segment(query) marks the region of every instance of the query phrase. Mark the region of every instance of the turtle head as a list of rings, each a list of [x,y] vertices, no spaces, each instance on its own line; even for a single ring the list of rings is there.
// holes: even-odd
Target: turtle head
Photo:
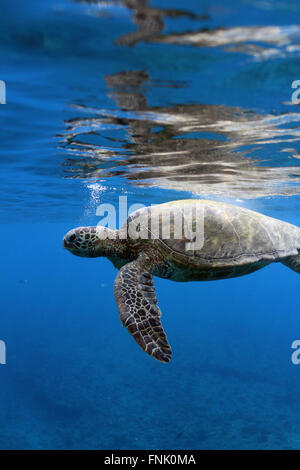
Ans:
[[[94,226],[90,227],[79,227],[71,230],[63,237],[63,247],[65,248],[75,255],[83,257],[93,257],[108,256],[116,250],[114,241],[116,237],[117,232],[106,227],[100,226]]]

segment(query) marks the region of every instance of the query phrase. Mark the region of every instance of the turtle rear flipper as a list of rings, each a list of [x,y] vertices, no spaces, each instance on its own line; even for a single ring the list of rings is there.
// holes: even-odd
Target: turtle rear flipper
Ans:
[[[300,253],[297,255],[288,257],[280,261],[284,264],[294,271],[300,274]]]
[[[149,271],[152,269],[152,263],[150,259],[146,254],[142,253],[136,260],[127,264],[121,268],[116,278],[114,286],[114,293],[118,307],[122,324],[126,327],[129,332],[142,349],[157,360],[167,363],[170,361],[172,352],[161,324],[161,313],[157,303],[154,285],[152,276]]]

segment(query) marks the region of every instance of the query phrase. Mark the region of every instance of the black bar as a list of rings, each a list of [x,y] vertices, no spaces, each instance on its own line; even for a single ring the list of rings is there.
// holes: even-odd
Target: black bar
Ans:
[[[101,461],[105,464],[110,465],[126,465],[132,468],[139,467],[143,465],[173,465],[177,464],[182,465],[190,465],[201,464],[202,458],[212,456],[273,456],[295,456],[300,454],[300,450],[194,450],[177,450],[173,451],[159,450],[135,450],[131,451],[105,450],[0,450],[0,455],[11,456],[45,456],[49,455],[58,456],[89,456],[101,457]]]

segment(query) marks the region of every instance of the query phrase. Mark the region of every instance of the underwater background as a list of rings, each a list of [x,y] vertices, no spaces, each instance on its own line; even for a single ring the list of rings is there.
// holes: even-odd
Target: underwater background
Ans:
[[[119,195],[127,196],[129,204],[151,204],[186,198],[207,198],[230,202],[300,225],[300,106],[292,103],[292,82],[300,78],[300,6],[298,0],[179,1],[147,0],[98,1],[47,0],[1,1],[0,52],[0,79],[6,82],[6,105],[0,105],[1,166],[0,179],[1,294],[0,299],[0,339],[6,343],[6,365],[0,365],[0,449],[300,449],[300,365],[293,365],[291,343],[300,338],[299,276],[284,266],[276,263],[246,277],[213,282],[177,283],[155,278],[162,320],[174,354],[169,365],[157,362],[145,354],[122,327],[113,295],[113,283],[117,272],[108,260],[77,258],[61,248],[64,233],[75,226],[98,224],[97,207],[104,202],[118,207]]]

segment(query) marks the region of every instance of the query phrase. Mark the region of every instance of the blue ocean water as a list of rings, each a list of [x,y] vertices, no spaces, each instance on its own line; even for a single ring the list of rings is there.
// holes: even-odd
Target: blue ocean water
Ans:
[[[292,103],[292,82],[300,78],[300,50],[299,1],[290,0],[187,1],[93,1],[47,0],[1,2],[0,59],[0,80],[6,81],[6,104],[0,106],[1,164],[0,183],[1,260],[0,339],[6,343],[6,365],[0,365],[0,449],[300,449],[300,365],[293,365],[291,343],[300,338],[299,276],[279,263],[251,275],[235,279],[204,283],[175,283],[157,278],[155,282],[163,323],[173,350],[172,362],[166,366],[147,356],[122,328],[113,295],[113,283],[117,272],[107,259],[76,258],[62,248],[62,235],[73,227],[98,223],[97,208],[100,203],[118,204],[119,195],[126,195],[130,204],[154,204],[176,199],[201,197],[231,202],[300,225],[299,106]]]

